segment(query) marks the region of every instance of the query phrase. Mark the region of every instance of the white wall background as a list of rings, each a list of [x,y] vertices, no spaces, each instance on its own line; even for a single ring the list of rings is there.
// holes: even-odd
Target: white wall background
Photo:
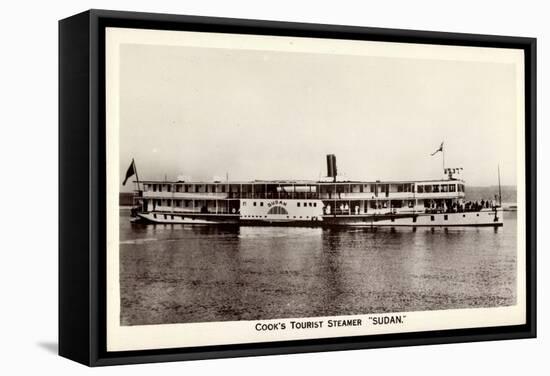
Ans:
[[[549,12],[545,1],[494,1],[466,0],[449,2],[420,0],[412,1],[337,1],[313,2],[282,0],[266,2],[247,0],[222,1],[197,0],[177,1],[112,0],[52,2],[4,1],[0,18],[0,44],[1,48],[0,91],[2,95],[0,138],[0,250],[2,255],[0,267],[0,374],[125,374],[129,375],[152,374],[311,374],[410,374],[437,375],[542,373],[548,366],[548,300],[549,272],[547,227],[550,210],[548,196],[549,131],[544,125],[547,121],[549,77],[548,72],[550,39]],[[539,309],[539,339],[527,340],[354,351],[163,364],[89,369],[56,356],[57,326],[57,20],[89,8],[99,8],[336,24],[538,37],[538,44],[538,177],[539,203],[538,207]]]

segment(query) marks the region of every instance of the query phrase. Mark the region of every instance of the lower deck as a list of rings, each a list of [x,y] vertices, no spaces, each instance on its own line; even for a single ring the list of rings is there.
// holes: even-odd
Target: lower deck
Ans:
[[[357,215],[330,215],[310,216],[298,218],[290,218],[284,214],[277,214],[261,216],[245,216],[238,214],[216,214],[157,212],[137,213],[137,219],[142,222],[164,224],[181,224],[204,225],[219,224],[249,226],[296,226],[319,227],[342,226],[371,227],[442,227],[465,226],[503,226],[503,212],[501,208],[495,209],[485,209],[475,212],[435,213],[387,214]]]
[[[265,225],[307,226],[498,226],[502,225],[502,209],[487,201],[483,201],[472,205],[460,199],[388,200],[370,200],[356,201],[352,200],[284,199],[241,199],[237,200],[217,200],[195,201],[189,207],[177,205],[157,205],[154,201],[144,200],[136,205],[135,212],[142,221],[157,223]]]

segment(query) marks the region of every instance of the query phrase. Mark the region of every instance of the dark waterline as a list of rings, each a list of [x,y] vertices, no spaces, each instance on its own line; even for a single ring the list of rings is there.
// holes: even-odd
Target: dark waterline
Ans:
[[[132,225],[129,221],[129,211],[121,209],[120,233],[121,325],[134,325],[328,316],[390,312],[505,306],[514,305],[516,300],[516,213],[506,212],[503,227],[499,228],[399,229],[381,229],[375,232],[369,229],[351,228],[335,229],[278,227],[229,227],[174,225]]]

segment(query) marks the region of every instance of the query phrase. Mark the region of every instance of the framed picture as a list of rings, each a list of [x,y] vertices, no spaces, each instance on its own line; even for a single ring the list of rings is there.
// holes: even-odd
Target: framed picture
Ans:
[[[87,365],[103,365],[535,337],[536,127],[536,39],[465,34],[91,10],[59,21],[60,147],[59,354]]]

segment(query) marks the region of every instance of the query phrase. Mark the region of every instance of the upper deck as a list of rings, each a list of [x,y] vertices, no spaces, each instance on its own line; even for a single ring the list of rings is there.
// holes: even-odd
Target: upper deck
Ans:
[[[321,200],[342,199],[376,200],[385,199],[447,199],[464,197],[465,190],[464,181],[456,179],[451,180],[443,179],[441,180],[376,182],[349,181],[345,182],[297,181],[209,182],[159,181],[140,181],[144,198],[150,198],[211,199],[218,200],[229,199],[317,199]]]

